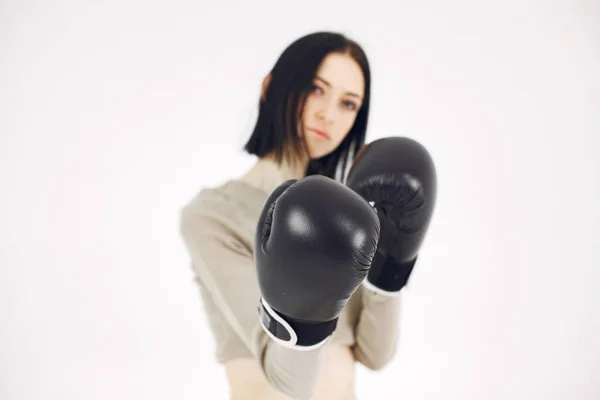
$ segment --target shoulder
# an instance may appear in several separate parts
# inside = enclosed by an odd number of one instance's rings
[[[267,195],[236,179],[227,181],[216,186],[202,188],[180,209],[179,222],[180,231],[184,238],[193,237],[195,241],[202,239],[210,241],[235,238],[246,243],[253,235],[259,215]]]
[[[206,187],[198,191],[180,210],[180,214],[182,221],[191,218],[226,219],[234,217],[238,220],[255,217],[257,209],[262,209],[263,204],[267,197],[267,194],[261,192],[238,179],[233,179],[220,184],[216,186]]]
[[[252,270],[256,227],[259,213],[262,209],[261,196],[249,197],[248,190],[235,182],[228,182],[222,185],[201,189],[180,209],[179,222],[179,234],[190,258],[192,267],[199,281],[208,288],[218,287],[228,293],[240,292],[230,289],[237,281],[231,277],[242,277],[247,286],[248,276],[252,277]]]

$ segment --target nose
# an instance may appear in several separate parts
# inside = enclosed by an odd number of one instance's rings
[[[327,100],[323,101],[320,108],[317,113],[318,118],[325,121],[327,123],[332,123],[335,119],[336,110],[335,105],[335,100]]]

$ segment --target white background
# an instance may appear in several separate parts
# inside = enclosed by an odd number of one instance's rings
[[[0,10],[0,399],[145,399],[227,399],[223,370],[214,363],[212,343],[178,229],[179,209],[203,186],[218,184],[245,171],[254,160],[240,151],[254,124],[261,81],[286,45],[300,36],[322,28],[343,31],[364,45],[373,69],[373,101],[368,140],[390,135],[408,135],[424,143],[434,156],[439,174],[439,204],[420,261],[405,295],[399,356],[382,372],[372,373],[358,366],[358,398],[363,399],[592,400],[600,397],[600,3],[592,1],[412,2],[280,2],[124,1],[4,1]]]

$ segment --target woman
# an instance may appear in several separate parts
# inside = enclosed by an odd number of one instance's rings
[[[283,182],[316,174],[327,176],[341,182],[346,176],[347,163],[364,144],[368,120],[371,78],[367,58],[359,45],[341,34],[325,32],[319,32],[299,38],[285,50],[263,82],[257,123],[244,149],[250,154],[257,156],[257,162],[244,174],[217,187],[203,189],[183,208],[181,216],[181,232],[188,249],[216,346],[216,360],[225,367],[232,399],[285,399],[344,400],[355,399],[355,362],[360,363],[372,370],[380,370],[391,360],[395,352],[398,332],[399,296],[383,296],[362,286],[350,298],[341,315],[331,341],[326,346],[310,352],[291,350],[274,342],[261,327],[257,312],[258,300],[261,296],[254,261],[254,237],[258,218],[269,195]]]

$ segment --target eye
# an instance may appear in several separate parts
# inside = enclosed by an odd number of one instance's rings
[[[315,85],[312,86],[312,91],[318,94],[322,94],[323,92],[323,91],[319,86]]]
[[[358,107],[357,106],[354,102],[350,101],[344,101],[343,103],[346,108],[351,111],[355,111]]]

